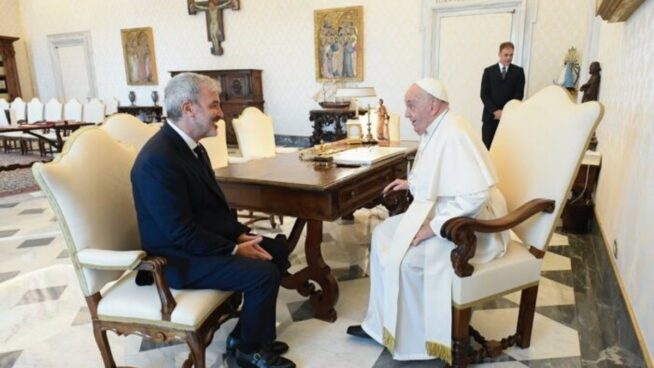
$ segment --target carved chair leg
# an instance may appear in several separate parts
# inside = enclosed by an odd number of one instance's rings
[[[521,348],[528,348],[530,345],[536,303],[538,290],[538,284],[529,288],[522,290],[519,311],[517,329],[518,338],[517,345]]]
[[[191,352],[193,358],[194,368],[205,368],[205,352],[206,346],[204,345],[205,339],[203,338],[201,339],[197,332],[187,332],[187,343]]]
[[[105,368],[114,368],[116,367],[107,338],[106,331],[103,331],[97,323],[93,323],[94,336],[97,344],[101,354],[104,364]]]
[[[452,321],[452,333],[453,337],[452,356],[453,360],[452,367],[463,368],[467,366],[469,360],[467,354],[470,344],[469,333],[469,329],[472,312],[472,308],[460,309],[452,308],[452,312],[453,316]]]

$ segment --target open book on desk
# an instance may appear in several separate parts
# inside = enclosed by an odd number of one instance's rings
[[[392,156],[405,153],[408,148],[402,147],[391,147],[369,146],[365,146],[346,150],[333,155],[333,162],[337,164],[346,165],[370,165],[374,163],[388,158]]]

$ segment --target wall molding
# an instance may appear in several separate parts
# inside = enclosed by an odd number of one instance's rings
[[[47,35],[47,41],[50,55],[57,94],[60,101],[64,101],[64,90],[63,81],[61,73],[61,64],[57,50],[59,47],[83,46],[85,52],[87,69],[87,76],[89,83],[89,94],[88,98],[94,98],[98,97],[96,76],[94,67],[93,58],[92,43],[90,31],[85,31],[81,32],[76,32]]]
[[[501,13],[513,13],[510,39],[518,51],[514,56],[514,62],[523,67],[525,74],[529,76],[529,69],[533,28],[537,14],[537,0],[532,1],[522,0],[499,0],[483,1],[479,0],[444,2],[437,0],[423,0],[422,9],[423,56],[422,61],[422,73],[424,77],[438,76],[440,45],[439,37],[442,19],[446,17]],[[528,78],[525,85],[525,91],[528,91]]]

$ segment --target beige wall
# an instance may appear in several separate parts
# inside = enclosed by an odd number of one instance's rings
[[[654,74],[652,70],[654,63],[654,1],[646,1],[626,22],[613,24],[605,23],[601,25],[597,60],[601,62],[602,76],[599,99],[605,108],[604,116],[597,131],[598,149],[603,155],[599,184],[596,195],[596,211],[598,219],[611,243],[615,239],[618,245],[617,264],[650,352],[654,350],[654,297],[652,291],[654,276],[654,165]]]
[[[23,31],[21,19],[19,11],[19,0],[0,0],[0,11],[2,14],[2,21],[0,21],[0,35],[5,36],[19,37],[21,39],[13,43],[16,54],[16,60],[19,77],[19,81],[21,86],[22,98],[27,101],[35,95],[32,86],[32,77],[31,68],[26,48],[26,42]]]
[[[150,93],[156,87],[163,97],[163,88],[168,80],[170,70],[251,68],[263,69],[265,111],[274,118],[276,133],[309,136],[312,130],[308,117],[310,109],[320,108],[311,98],[319,89],[314,70],[313,10],[358,5],[364,5],[365,48],[364,81],[359,85],[373,85],[391,111],[402,111],[404,89],[420,75],[420,55],[420,0],[395,1],[391,0],[304,0],[242,1],[240,11],[225,10],[225,54],[219,57],[210,54],[204,13],[193,16],[188,15],[185,1],[159,0],[114,0],[110,1],[88,0],[62,0],[56,1],[20,0],[21,9],[26,21],[26,33],[30,41],[39,94],[45,100],[56,94],[46,36],[50,34],[83,31],[90,31],[93,44],[93,58],[97,77],[98,95],[102,98],[114,96],[126,104],[128,91],[136,91],[138,104],[151,104]],[[159,86],[127,86],[120,37],[120,28],[153,27],[157,66],[159,73]]]

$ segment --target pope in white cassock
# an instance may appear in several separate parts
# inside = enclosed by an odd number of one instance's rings
[[[405,93],[406,115],[421,138],[415,161],[407,180],[396,179],[385,188],[384,192],[408,189],[415,199],[405,213],[387,219],[374,229],[372,240],[370,275],[371,285],[368,312],[361,326],[350,326],[347,333],[361,337],[370,337],[387,347],[395,360],[422,360],[439,358],[451,364],[451,289],[454,273],[450,258],[454,244],[440,236],[440,228],[450,218],[461,216],[490,219],[505,215],[507,211],[503,196],[496,187],[497,178],[487,151],[480,139],[474,135],[467,121],[449,110],[446,88],[439,80],[428,78],[415,82]],[[504,254],[508,240],[508,233],[496,234],[477,234],[478,241],[475,255],[471,263],[487,262]]]

